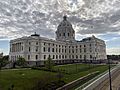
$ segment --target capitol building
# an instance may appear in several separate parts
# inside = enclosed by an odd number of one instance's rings
[[[23,57],[27,61],[29,65],[40,65],[44,64],[44,61],[47,60],[48,57],[51,57],[53,61],[57,64],[69,63],[80,62],[97,62],[101,61],[101,62],[107,59],[106,52],[106,46],[104,41],[95,37],[94,35],[90,37],[85,38],[79,41],[75,40],[75,32],[73,28],[71,23],[67,20],[67,16],[64,16],[62,22],[58,25],[56,33],[56,40],[49,39],[44,37],[40,37],[40,35],[35,33],[30,36],[26,37],[18,38],[10,41],[10,50],[9,57],[10,61],[16,61],[19,57]]]

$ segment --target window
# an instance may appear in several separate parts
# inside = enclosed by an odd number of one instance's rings
[[[36,45],[38,45],[38,42],[36,42]]]
[[[72,53],[74,53],[74,49],[73,48]]]
[[[65,36],[65,33],[63,33],[63,36]]]
[[[50,47],[48,47],[48,52],[50,52]]]
[[[62,59],[64,59],[64,55],[62,55]]]
[[[68,35],[69,37],[69,32]]]
[[[65,52],[66,54],[66,50],[65,48]]]
[[[46,44],[44,41],[44,46]]]
[[[91,47],[91,43],[89,46]]]
[[[44,53],[45,51],[45,46],[43,49]]]
[[[56,59],[58,59],[58,55],[56,55]]]
[[[61,36],[61,34],[58,35]]]
[[[76,59],[78,59],[78,56],[76,54]]]
[[[55,59],[55,55],[53,55],[53,59]]]
[[[36,55],[36,61],[38,59],[38,55]]]
[[[29,46],[29,51],[30,53],[31,49]]]
[[[29,45],[31,45],[31,42],[29,42]]]
[[[86,45],[83,46],[86,47]]]
[[[90,55],[90,59],[92,59],[92,55]]]
[[[65,55],[65,58],[67,58],[67,55]]]
[[[22,52],[23,50],[23,45],[22,47]]]
[[[44,55],[44,59],[46,59],[46,55]]]
[[[71,50],[69,50],[69,53],[71,53]]]
[[[80,58],[82,58],[82,55],[80,55]]]
[[[62,49],[62,54],[64,51],[64,49]]]
[[[59,54],[61,51],[61,49],[59,49]]]
[[[59,55],[59,59],[61,59],[61,55]]]
[[[54,52],[54,48],[52,48],[52,52]]]
[[[72,59],[74,59],[74,55],[72,55]]]
[[[80,49],[82,47],[80,44]]]
[[[47,44],[50,46],[50,43]]]
[[[36,46],[36,52],[38,52],[38,46]]]

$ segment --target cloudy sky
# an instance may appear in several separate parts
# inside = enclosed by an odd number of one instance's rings
[[[120,0],[0,0],[0,52],[4,52],[4,54],[8,54],[9,52],[9,41],[12,39],[18,38],[24,36],[28,36],[35,32],[39,33],[42,36],[54,39],[55,37],[55,32],[58,25],[62,20],[63,15],[67,14],[69,20],[72,24],[75,30],[76,34],[76,38],[77,40],[81,40],[83,38],[88,37],[94,35],[97,37],[106,41],[107,49],[107,54],[120,54]]]

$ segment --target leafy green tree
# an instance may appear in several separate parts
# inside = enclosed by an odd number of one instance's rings
[[[45,62],[45,66],[48,70],[52,70],[52,69],[54,65],[54,64],[53,60],[49,57],[48,58]]]
[[[0,59],[0,71],[2,67],[6,66],[9,62],[9,56],[5,56],[1,58]]]
[[[25,65],[26,67],[26,60],[24,58],[20,57],[19,57],[17,61],[15,63],[16,65],[24,67]]]

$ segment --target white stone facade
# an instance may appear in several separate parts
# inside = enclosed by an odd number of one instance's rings
[[[49,56],[56,62],[60,62],[61,60],[65,60],[62,62],[66,62],[70,60],[103,60],[107,59],[106,52],[106,46],[104,41],[99,39],[94,36],[82,39],[81,41],[76,41],[75,38],[75,32],[71,25],[68,21],[66,16],[65,15],[63,20],[58,27],[56,33],[56,40],[49,39],[42,37],[41,38],[38,34],[34,34],[28,37],[24,37],[16,39],[10,41],[10,51],[9,56],[11,61],[16,61],[18,57],[22,57],[26,59],[26,61],[36,61],[34,62],[41,61],[45,61]]]

